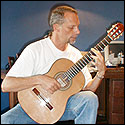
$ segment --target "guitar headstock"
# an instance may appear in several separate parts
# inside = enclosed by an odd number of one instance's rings
[[[117,23],[113,25],[112,24],[112,28],[109,28],[111,29],[107,31],[108,35],[109,36],[111,40],[115,40],[121,36],[123,34],[124,30],[124,25],[123,24],[118,22],[119,23]]]

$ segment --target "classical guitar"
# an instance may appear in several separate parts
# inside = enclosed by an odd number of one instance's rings
[[[51,67],[51,68],[48,73],[45,73],[48,75],[54,78],[60,83],[61,87],[61,89],[56,91],[53,95],[49,93],[40,86],[36,86],[32,88],[26,89],[18,92],[18,96],[19,102],[24,110],[32,119],[38,123],[43,124],[51,124],[56,122],[60,119],[63,114],[65,110],[66,104],[69,97],[76,93],[80,91],[84,85],[84,76],[82,72],[80,71],[92,60],[91,56],[93,53],[94,52],[90,51],[86,54],[79,60],[74,64],[70,60],[64,59],[60,59],[55,62]],[[117,22],[107,31],[106,36],[106,37],[101,40],[94,48],[97,50],[102,51],[111,41],[116,39],[119,38],[120,35],[122,35],[124,28],[123,24],[119,22]]]

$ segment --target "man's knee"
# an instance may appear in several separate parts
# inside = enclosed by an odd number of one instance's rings
[[[90,91],[84,91],[83,94],[85,94],[86,98],[86,100],[92,107],[92,105],[97,107],[98,109],[99,102],[98,101],[98,97],[94,92]]]

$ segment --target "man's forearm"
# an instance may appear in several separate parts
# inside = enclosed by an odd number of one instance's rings
[[[83,90],[86,91],[84,90],[89,90],[95,92],[99,86],[102,80],[102,78],[100,78],[96,75],[87,85]]]
[[[25,89],[32,87],[38,84],[37,81],[38,83],[37,78],[39,76],[25,77],[11,77],[7,76],[7,78],[6,76],[2,83],[1,87],[3,92],[15,92]]]

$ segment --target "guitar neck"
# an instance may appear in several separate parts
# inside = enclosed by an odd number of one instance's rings
[[[122,23],[118,22],[113,25],[112,26],[110,29],[110,30],[107,31],[108,35],[107,33],[106,37],[102,38],[104,39],[100,41],[94,48],[95,49],[99,51],[102,51],[111,41],[116,39],[119,38],[120,34],[121,36],[124,30],[124,25]],[[95,55],[91,50],[80,59],[71,67],[65,72],[64,71],[63,77],[67,77],[68,79],[69,80],[70,80],[80,72],[89,62],[93,60],[91,56],[91,55]]]
[[[91,56],[91,55],[95,55],[91,50],[80,59],[71,67],[63,74],[68,77],[69,81],[70,80],[76,76],[88,63],[89,65],[89,62],[93,60]],[[94,48],[95,49],[99,51],[102,51],[112,40],[108,35],[104,38],[103,39],[103,40],[98,43]]]

